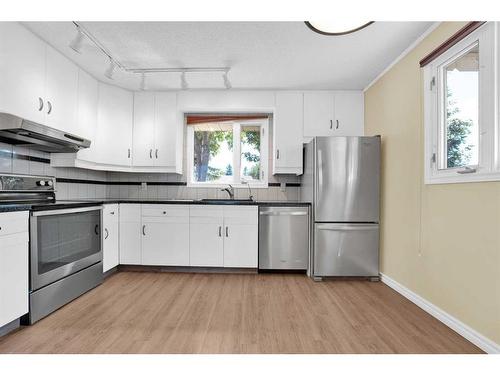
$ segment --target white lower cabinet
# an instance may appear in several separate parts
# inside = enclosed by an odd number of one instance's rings
[[[142,205],[142,265],[175,266],[189,266],[189,206],[167,205]]]
[[[158,204],[120,204],[120,264],[131,265],[172,266],[252,268],[258,268],[258,206],[237,206]]]
[[[192,206],[190,220],[190,266],[218,267],[256,268],[258,260],[258,210],[257,206],[238,207],[234,206]]]
[[[126,204],[120,204],[119,208],[120,212],[119,233],[120,233],[119,248],[120,264],[129,265],[141,265],[142,249],[141,245],[142,235],[141,210],[141,204]]]
[[[209,267],[224,267],[223,218],[223,206],[192,206],[190,209],[190,266]]]
[[[258,210],[257,206],[245,207],[240,207],[230,206],[224,208],[224,267],[245,268],[257,268],[258,264]]]
[[[104,205],[103,214],[103,273],[119,265],[119,205],[117,204]]]
[[[19,318],[28,312],[28,279],[29,275],[28,246],[29,242],[28,225],[28,212],[22,212],[4,213],[0,214],[0,327],[1,327]]]

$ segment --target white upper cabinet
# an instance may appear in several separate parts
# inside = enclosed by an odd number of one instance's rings
[[[154,166],[155,133],[155,94],[151,92],[136,92],[134,95],[133,131],[133,166]]]
[[[304,92],[304,99],[303,108],[304,112],[303,119],[304,117],[303,132],[305,137],[324,136],[333,135],[333,131],[334,127],[333,124],[335,116],[334,113],[334,106],[335,96],[333,92],[323,91]]]
[[[229,90],[223,91],[219,90],[217,91],[183,91],[178,93],[178,109],[181,111],[229,111],[234,112],[243,111],[270,111],[274,106],[275,100],[273,91],[247,91]]]
[[[364,96],[362,91],[337,91],[335,94],[335,135],[364,135]]]
[[[363,135],[364,131],[364,106],[363,93],[360,91],[306,91],[304,94],[304,122],[303,126],[304,132],[304,137],[325,136]]]
[[[99,97],[97,127],[95,146],[96,156],[100,163],[108,165],[123,166],[132,166],[132,134],[133,112],[133,96],[131,92],[124,90],[120,88],[100,83],[99,86]]]
[[[46,56],[46,91],[45,95],[46,101],[46,124],[51,127],[67,132],[72,133],[75,128],[77,113],[78,70],[77,66],[72,63],[59,53],[47,45]]]
[[[183,130],[183,119],[178,118],[177,105],[177,95],[174,93],[165,93],[156,93],[155,100],[155,153],[154,165],[160,167],[166,167],[171,168],[173,172],[182,172]]]
[[[46,114],[45,91],[45,59],[46,47],[44,43],[20,24],[11,22],[0,22],[0,112],[9,113],[39,123],[44,123]]]
[[[273,174],[285,173],[288,174],[302,174],[303,170],[303,157],[302,153],[303,131],[303,96],[302,92],[284,91],[276,93],[276,104],[273,122]]]
[[[182,132],[182,123],[178,124],[177,109],[176,105],[177,101],[175,93],[166,93],[136,92],[134,96],[133,157],[133,167],[159,167],[174,172],[182,168],[177,163],[177,151],[182,149],[182,137],[179,142],[179,133]]]

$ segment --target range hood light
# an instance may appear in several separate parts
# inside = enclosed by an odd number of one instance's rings
[[[305,21],[305,24],[313,31],[320,34],[334,36],[350,34],[360,30],[375,22],[373,21],[368,22],[364,21],[347,21],[319,21],[317,22]]]

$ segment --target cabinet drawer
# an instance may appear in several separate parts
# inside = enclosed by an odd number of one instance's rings
[[[244,207],[237,207],[231,206],[229,207],[224,207],[224,221],[225,225],[232,224],[253,224],[258,225],[258,206]]]
[[[224,206],[216,205],[200,205],[198,206],[191,206],[190,209],[190,216],[191,218],[198,217],[219,218],[223,218],[224,214]]]
[[[173,205],[151,204],[143,204],[142,207],[142,216],[145,217],[189,217],[189,206],[185,205]]]
[[[119,215],[119,205],[117,204],[107,204],[109,205],[104,205],[103,212],[103,216],[104,220],[118,221]]]
[[[11,234],[19,233],[28,232],[28,221],[29,215],[28,211],[19,211],[21,212],[0,213],[0,237]]]
[[[119,207],[119,211],[120,221],[123,222],[140,222],[141,218],[141,204],[133,204],[128,203],[124,204],[120,204]]]

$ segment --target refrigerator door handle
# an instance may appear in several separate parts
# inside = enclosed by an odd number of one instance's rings
[[[323,167],[322,154],[322,150],[318,150],[317,159],[318,180],[317,189],[317,196],[320,196],[321,190],[322,192],[323,180]]]
[[[317,224],[317,226],[316,226],[318,230],[333,231],[350,231],[369,230],[373,230],[378,228],[379,224],[374,223],[372,224]]]

